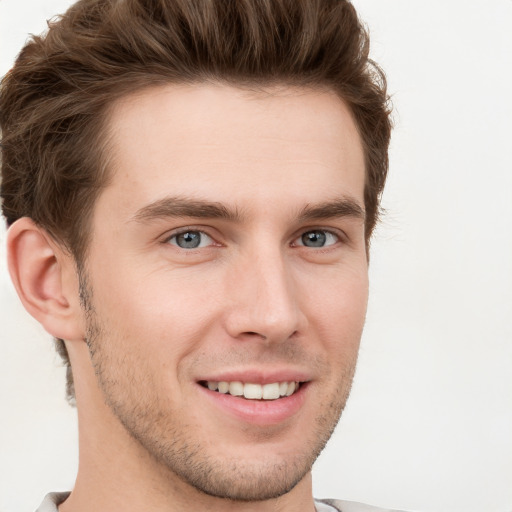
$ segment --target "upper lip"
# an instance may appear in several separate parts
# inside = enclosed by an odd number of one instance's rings
[[[248,369],[243,370],[241,369],[224,371],[200,377],[198,381],[232,382],[237,381],[245,383],[261,384],[261,385],[279,382],[288,382],[292,381],[299,382],[306,382],[311,380],[311,375],[307,371],[288,368],[276,370]]]

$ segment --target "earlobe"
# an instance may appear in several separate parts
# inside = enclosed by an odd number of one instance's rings
[[[25,217],[16,221],[9,229],[7,235],[7,249],[9,273],[19,296],[25,308],[52,336],[67,340],[74,340],[83,339],[82,318],[78,295],[78,279],[73,269],[73,258],[59,247],[46,231],[35,224],[31,219]]]

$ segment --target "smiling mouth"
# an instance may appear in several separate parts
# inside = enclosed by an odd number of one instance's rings
[[[252,383],[245,383],[238,381],[229,382],[223,381],[200,381],[199,384],[208,389],[216,392],[250,400],[276,400],[280,398],[291,396],[300,389],[301,383],[293,381],[269,383],[264,385]]]

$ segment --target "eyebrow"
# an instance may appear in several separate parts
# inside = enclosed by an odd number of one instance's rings
[[[138,210],[131,219],[138,222],[148,222],[153,220],[177,217],[208,218],[209,219],[216,218],[236,222],[240,221],[242,216],[238,209],[230,209],[221,203],[202,200],[189,199],[181,197],[167,197],[149,204]]]
[[[364,208],[356,200],[348,197],[341,198],[314,205],[307,205],[300,211],[299,218],[300,222],[315,220],[327,219],[343,217],[352,217],[364,221],[366,216]]]
[[[233,222],[239,222],[244,218],[238,208],[230,209],[221,203],[180,197],[165,197],[143,207],[135,213],[131,220],[144,223],[159,219],[184,217],[227,220]],[[314,205],[307,205],[299,211],[298,220],[302,222],[314,220],[348,217],[365,220],[365,210],[357,201],[349,197],[344,197]]]

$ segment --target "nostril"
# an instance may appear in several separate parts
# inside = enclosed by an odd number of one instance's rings
[[[244,333],[242,333],[248,336],[255,336],[263,338],[261,339],[266,339],[266,336],[260,333],[252,331],[248,331]]]

